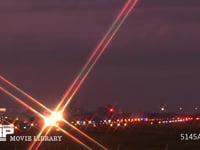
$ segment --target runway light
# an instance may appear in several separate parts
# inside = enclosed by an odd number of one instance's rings
[[[165,107],[161,107],[160,109],[162,113],[163,112],[165,111]]]
[[[86,121],[83,121],[83,125],[86,125]]]
[[[83,126],[83,121],[82,120],[79,121],[81,126],[82,124]]]

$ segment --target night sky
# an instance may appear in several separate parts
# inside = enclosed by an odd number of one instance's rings
[[[195,107],[200,107],[200,0],[140,0],[137,6],[120,29],[118,33],[77,94],[74,99],[80,106],[89,110],[93,110],[102,105],[111,104],[117,104],[125,111],[137,112],[140,111],[158,111],[160,107],[165,105],[169,111],[176,111],[181,105],[185,110],[190,111]],[[4,1],[0,1],[0,74],[8,79],[47,105],[52,107],[56,104],[80,70],[86,60],[109,27],[117,14],[125,2],[124,0],[29,0],[8,0]],[[0,106],[12,107],[17,103],[0,91]],[[3,84],[8,90],[8,87]]]

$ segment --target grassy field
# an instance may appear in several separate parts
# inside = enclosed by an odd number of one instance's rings
[[[185,123],[187,124],[167,125],[143,125],[141,124],[135,125],[129,128],[109,128],[105,127],[99,128],[93,128],[81,129],[83,130],[92,137],[101,143],[105,146],[110,150],[200,150],[200,139],[196,141],[191,140],[185,141],[180,141],[180,133],[200,133],[200,124],[194,123]],[[67,137],[60,132],[55,131],[50,133],[53,135],[63,135],[62,142],[44,142],[40,148],[40,150],[84,150],[84,148]],[[26,150],[30,142],[0,142],[0,150]],[[78,137],[91,147],[95,150],[101,150],[99,147],[77,134],[74,134],[74,130],[67,130],[72,133]],[[16,133],[16,135],[35,135],[37,131],[29,131],[31,132],[20,133]]]

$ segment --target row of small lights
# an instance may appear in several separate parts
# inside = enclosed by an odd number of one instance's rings
[[[96,120],[88,121],[79,120],[77,121],[73,121],[70,123],[76,126],[89,125],[93,125],[95,127],[98,125],[110,125],[111,127],[116,124],[118,126],[126,126],[131,123],[137,123],[144,122],[152,124],[150,125],[157,124],[164,124],[181,123],[188,122],[194,120],[198,121],[199,119],[200,121],[200,118],[196,117],[198,118],[189,117],[183,118],[181,118],[177,117],[179,118],[165,119],[156,119],[142,118],[122,119],[112,120],[108,119],[110,120],[104,120],[94,121]]]
[[[154,119],[146,118],[128,118],[113,120],[110,119],[106,120],[99,120],[97,121],[93,120],[85,121],[83,120],[73,121],[70,123],[76,126],[92,125],[93,127],[97,127],[99,125],[104,125],[111,126],[111,127],[115,125],[119,127],[119,126],[123,126],[125,127],[132,123],[140,123],[144,122],[150,124],[150,125],[157,124],[165,124],[182,123],[192,121],[194,120],[199,121],[200,121],[200,118],[198,117],[195,118],[191,117],[186,117],[182,118],[178,117],[178,118],[167,119],[153,118]],[[36,127],[39,125],[36,123],[29,123],[25,126],[23,126],[23,129],[26,129],[30,127]],[[15,126],[15,129],[18,129],[19,127],[20,126]],[[23,122],[26,123],[26,121]]]
[[[19,126],[21,125],[13,125],[16,123],[11,123],[7,121],[6,122],[10,124],[11,126],[12,124],[14,128],[18,130],[19,129],[23,129],[25,130],[31,127],[38,127],[38,123],[31,123],[25,120],[23,121],[24,125],[22,125],[22,128]],[[6,116],[4,117],[0,117],[0,125],[1,123],[2,122],[4,121],[2,120],[6,120],[9,118]],[[18,116],[16,119],[15,117],[15,121],[18,121],[19,120]]]

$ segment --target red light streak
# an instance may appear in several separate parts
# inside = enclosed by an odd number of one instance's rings
[[[125,20],[133,9],[136,4],[138,1],[139,0],[135,0],[132,4],[128,10],[128,6],[132,3],[129,3],[132,1],[128,1],[120,12],[119,14],[106,34],[97,46],[96,48],[88,60],[79,74],[74,81],[70,87],[66,92],[60,101],[55,110],[56,111],[58,111],[63,104],[65,102],[64,106],[62,107],[62,111],[65,109],[72,99],[86,78],[89,74],[92,69],[110,43],[114,36],[117,32]],[[71,92],[73,88],[75,89],[74,90],[71,95],[69,96],[70,93]],[[74,88],[74,86],[77,84],[78,85]],[[78,80],[81,82],[77,83],[78,81]],[[67,98],[68,96],[70,98]],[[82,80],[81,78],[82,75]],[[126,11],[127,9],[127,13]],[[66,103],[65,101],[66,100]]]

